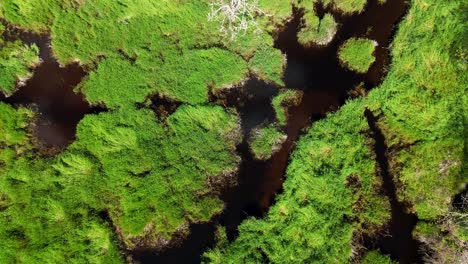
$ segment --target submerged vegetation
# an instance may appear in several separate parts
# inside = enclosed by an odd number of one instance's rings
[[[44,154],[37,143],[35,122],[41,115],[33,105],[12,105],[0,101],[0,263],[111,263],[138,262],[138,252],[155,252],[159,254],[183,245],[191,234],[192,226],[218,221],[223,216],[225,191],[238,184],[238,172],[249,148],[256,164],[263,164],[285,145],[293,146],[288,129],[295,120],[291,113],[301,104],[305,91],[289,89],[285,72],[288,67],[287,55],[277,48],[274,38],[296,14],[302,20],[296,37],[304,49],[321,49],[332,42],[340,28],[338,17],[348,18],[365,11],[367,0],[294,0],[290,1],[204,0],[177,1],[133,0],[108,1],[96,0],[0,0],[0,17],[13,27],[33,32],[50,33],[53,54],[63,66],[77,61],[88,73],[74,91],[82,93],[89,104],[102,107],[103,111],[89,111],[78,125],[74,142],[54,155]],[[203,260],[208,263],[346,263],[350,260],[363,263],[395,263],[395,256],[382,247],[367,247],[366,241],[385,233],[393,212],[384,185],[381,159],[386,158],[398,200],[419,218],[412,234],[428,251],[426,261],[456,262],[467,256],[466,193],[461,193],[466,187],[466,110],[468,106],[463,1],[412,0],[406,16],[398,27],[391,46],[392,62],[382,83],[362,97],[348,100],[344,106],[308,127],[296,144],[287,168],[282,192],[262,218],[249,217],[240,224],[237,235],[227,234],[219,227],[218,244],[204,249]],[[0,39],[0,90],[7,95],[12,94],[40,60],[37,45],[24,45],[22,40]],[[265,105],[271,108],[271,114],[250,128],[241,101],[237,110],[223,97],[228,89],[238,93],[249,78],[257,78],[279,91],[268,93]],[[376,43],[365,36],[337,39],[342,46],[336,56],[348,69],[364,75],[376,60]],[[376,139],[364,114],[372,112],[388,152],[376,153]],[[318,3],[326,9],[322,17],[315,7]],[[244,154],[241,142],[249,143]]]

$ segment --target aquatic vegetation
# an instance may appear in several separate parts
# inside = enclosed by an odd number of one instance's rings
[[[344,43],[340,48],[338,55],[340,60],[346,67],[359,73],[366,73],[374,62],[375,58],[374,54],[377,43],[372,40],[361,38],[351,38]]]
[[[268,159],[281,148],[281,146],[287,138],[287,136],[276,128],[272,126],[267,127],[259,128],[253,130],[251,134],[250,141],[250,147],[251,151],[256,159],[261,160],[266,160]]]
[[[303,25],[302,29],[298,32],[298,42],[305,46],[311,46],[313,45],[324,46],[330,43],[333,39],[337,31],[337,24],[334,19],[332,15],[328,13],[324,15],[321,19],[313,12],[309,11],[304,14],[303,21]]]
[[[31,76],[32,68],[39,63],[39,48],[34,44],[30,46],[25,44],[20,41],[16,41],[12,42],[8,41],[0,40],[0,92],[9,95],[16,89],[17,83],[22,84]],[[2,33],[1,29],[0,33]]]
[[[15,109],[8,105],[0,102],[0,231],[1,241],[0,262],[5,263],[19,262],[28,263],[35,263],[48,262],[59,263],[69,261],[83,262],[120,263],[122,262],[111,228],[99,218],[96,214],[81,207],[74,207],[76,203],[75,197],[65,195],[57,180],[57,175],[52,169],[51,165],[54,161],[36,157],[30,141],[30,136],[28,132],[29,121],[33,116],[33,112],[24,108]],[[80,191],[86,192],[89,186]],[[75,204],[70,203],[75,200]]]
[[[277,96],[272,99],[272,106],[273,106],[278,123],[283,126],[287,124],[288,113],[288,109],[289,107],[298,105],[301,101],[303,96],[302,92],[293,90],[282,90]]]

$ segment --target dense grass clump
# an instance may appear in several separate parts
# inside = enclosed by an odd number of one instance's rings
[[[377,44],[375,41],[367,39],[361,38],[351,38],[344,43],[340,48],[338,55],[340,60],[346,67],[359,73],[366,73],[374,62],[375,60],[374,52]]]
[[[37,46],[33,44],[32,46],[27,45],[20,41],[11,42],[0,39],[0,91],[7,95],[11,95],[14,90],[15,90],[17,83],[22,84],[31,76],[31,69],[39,63],[39,50]],[[0,27],[0,35],[3,31]]]
[[[136,110],[126,109],[125,113],[115,112],[86,117],[78,126],[78,139],[60,159],[54,168],[59,171],[64,185],[74,197],[78,197],[77,203],[85,203],[87,207],[108,211],[121,239],[127,248],[146,247],[161,249],[171,242],[178,243],[171,238],[177,233],[180,238],[188,234],[189,224],[195,222],[205,222],[223,209],[223,203],[213,195],[226,183],[236,170],[239,159],[233,154],[240,139],[237,116],[228,113],[219,107],[193,107],[183,106],[167,119],[167,127],[160,124],[149,110]],[[89,191],[85,186],[93,186]]]
[[[85,4],[79,9],[59,15],[52,28],[54,50],[62,63],[78,60],[83,64],[89,64],[101,56],[121,58],[117,59],[107,59],[94,76],[94,81],[87,86],[97,86],[90,89],[85,87],[85,92],[90,91],[90,101],[100,100],[113,107],[123,102],[112,102],[112,100],[133,100],[140,101],[148,94],[156,93],[171,99],[192,104],[205,103],[208,99],[208,88],[217,89],[232,87],[244,80],[250,66],[253,72],[266,79],[281,84],[283,57],[280,51],[273,49],[273,42],[270,36],[264,32],[258,38],[250,31],[235,41],[224,40],[213,22],[208,22],[206,16],[210,10],[207,3],[196,1],[188,2],[181,5],[149,1],[137,2],[129,0],[126,5],[110,2],[101,2],[94,4]],[[126,99],[111,99],[105,93],[107,88],[102,86],[107,80],[98,80],[99,76],[116,75],[115,80],[120,78],[119,73],[126,69],[137,77],[128,79],[138,81],[134,87],[127,89],[129,84],[122,83],[117,86],[119,90],[125,89],[128,94]],[[134,63],[118,63],[122,60],[129,60]],[[225,46],[225,49],[216,48],[212,46]],[[246,62],[252,57],[250,65]],[[110,101],[106,103],[105,96]],[[99,75],[101,70],[106,72]],[[145,12],[136,12],[141,9]],[[239,50],[240,46],[245,51]],[[112,97],[120,97],[116,94]],[[239,56],[236,52],[244,56]]]
[[[276,128],[271,126],[267,127],[255,129],[252,132],[250,140],[250,147],[251,151],[256,159],[261,160],[266,160],[270,158],[275,153],[280,150],[282,145],[287,138],[287,136]]]
[[[279,124],[283,126],[287,124],[288,114],[288,109],[289,107],[298,105],[301,101],[303,96],[302,92],[293,90],[282,90],[277,96],[273,98],[272,103],[272,105],[274,109],[276,118]]]
[[[304,14],[303,20],[302,27],[298,34],[298,40],[301,45],[308,46],[316,45],[320,46],[324,46],[330,43],[333,39],[337,31],[337,24],[334,19],[332,15],[327,12],[321,20],[313,11],[309,11]]]
[[[117,238],[128,249],[139,247],[160,249],[178,242],[187,234],[190,223],[207,221],[223,209],[223,203],[216,196],[220,189],[234,181],[233,176],[237,168],[239,160],[235,153],[235,147],[241,140],[238,116],[219,107],[199,107],[183,106],[163,123],[155,118],[152,111],[127,108],[124,113],[118,111],[87,116],[78,127],[78,139],[63,153],[54,159],[35,158],[26,129],[31,112],[24,109],[16,110],[5,104],[0,104],[0,161],[0,227],[1,245],[0,259],[3,263],[18,262],[31,263],[48,262],[59,263],[70,261],[81,263],[122,263],[121,257],[117,249]]]

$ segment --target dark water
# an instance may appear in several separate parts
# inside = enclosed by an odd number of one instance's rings
[[[17,106],[23,105],[35,110],[38,114],[37,118],[33,125],[32,130],[34,136],[40,149],[47,152],[59,150],[64,148],[74,140],[76,132],[76,127],[79,121],[88,113],[101,111],[97,108],[92,109],[82,95],[73,92],[73,88],[78,84],[86,74],[83,68],[76,64],[72,64],[61,67],[52,55],[52,51],[50,47],[50,40],[48,34],[35,34],[27,32],[8,26],[8,29],[3,36],[5,40],[10,41],[20,39],[28,45],[35,44],[39,47],[42,62],[34,71],[34,75],[26,82],[25,86],[19,88],[12,96],[5,98],[0,98],[4,102]]]

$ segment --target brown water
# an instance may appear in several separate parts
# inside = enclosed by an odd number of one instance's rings
[[[34,110],[38,113],[36,120],[33,125],[32,130],[34,136],[40,149],[47,152],[54,152],[64,148],[74,140],[76,132],[76,127],[79,121],[88,113],[100,111],[102,109],[96,108],[92,109],[81,94],[76,94],[73,89],[82,79],[87,73],[77,64],[72,64],[61,67],[52,55],[52,51],[50,47],[50,40],[48,34],[36,34],[20,30],[9,25],[3,37],[6,41],[11,41],[19,39],[29,45],[36,44],[40,50],[40,58],[42,62],[34,71],[32,78],[27,81],[25,86],[21,87],[11,96],[6,98],[3,96],[0,100],[15,106],[27,106]]]

